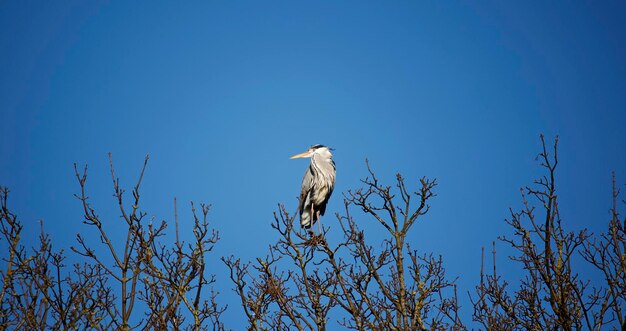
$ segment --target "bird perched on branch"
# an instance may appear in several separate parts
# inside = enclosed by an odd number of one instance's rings
[[[320,144],[312,146],[305,152],[292,156],[291,159],[302,158],[310,158],[311,162],[303,177],[299,203],[300,221],[302,227],[309,228],[324,215],[327,203],[334,189],[336,170],[335,164],[332,158],[331,148]]]

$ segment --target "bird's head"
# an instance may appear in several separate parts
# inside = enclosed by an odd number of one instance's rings
[[[302,153],[294,155],[289,159],[304,158],[309,158],[313,156],[314,155],[319,155],[323,157],[328,159],[332,158],[332,154],[331,152],[333,149],[326,146],[320,144],[316,144],[316,145],[311,146],[308,150]]]

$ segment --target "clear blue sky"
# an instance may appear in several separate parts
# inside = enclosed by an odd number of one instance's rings
[[[440,183],[431,213],[412,230],[411,239],[417,249],[443,255],[449,277],[458,277],[462,297],[478,280],[481,247],[510,231],[504,223],[509,207],[520,208],[519,190],[539,173],[534,157],[539,151],[539,134],[560,135],[559,193],[563,218],[567,228],[601,230],[609,217],[611,171],[616,171],[621,183],[626,177],[626,3],[622,1],[576,2],[565,1],[423,2],[318,1],[314,2],[207,1],[178,3],[65,1],[61,2],[3,1],[0,5],[0,184],[11,188],[11,206],[26,225],[25,244],[33,243],[42,218],[58,249],[70,247],[78,231],[89,233],[82,221],[72,163],[90,164],[88,187],[95,209],[112,224],[118,223],[108,169],[107,153],[112,151],[120,180],[130,191],[146,153],[151,156],[143,187],[144,207],[156,220],[173,218],[172,198],[179,197],[183,231],[191,231],[187,201],[212,203],[211,219],[223,238],[209,258],[219,279],[220,302],[232,305],[226,314],[229,327],[241,328],[241,312],[218,256],[234,254],[248,260],[262,254],[276,238],[269,225],[277,203],[282,202],[295,211],[300,183],[307,161],[287,159],[316,142],[336,147],[337,185],[328,208],[329,216],[342,209],[341,191],[360,186],[358,180],[365,175],[365,157],[381,177],[390,182],[399,171],[415,184],[420,176],[436,177]],[[363,227],[376,226],[364,219]],[[333,216],[323,219],[332,226]]]

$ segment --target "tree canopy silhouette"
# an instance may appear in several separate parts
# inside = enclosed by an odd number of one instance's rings
[[[222,257],[223,264],[207,264],[207,256],[219,242],[219,233],[208,221],[210,205],[190,203],[193,225],[193,240],[186,242],[179,239],[177,204],[174,199],[174,242],[164,239],[169,222],[153,223],[141,206],[141,183],[148,160],[147,156],[128,201],[109,154],[112,185],[121,221],[105,219],[92,206],[87,183],[87,167],[75,169],[79,192],[76,196],[84,212],[84,228],[97,232],[99,242],[89,241],[79,232],[70,253],[55,248],[42,223],[38,244],[27,248],[21,241],[23,225],[9,205],[9,189],[0,188],[0,238],[5,252],[0,271],[0,329],[19,330],[183,330],[225,330],[229,327],[222,317],[225,310],[238,308],[220,305],[217,291],[213,287],[218,281],[229,285],[240,300],[242,313],[250,330],[321,330],[341,328],[360,330],[464,330],[478,328],[489,330],[626,330],[626,218],[619,212],[625,204],[614,174],[610,218],[603,234],[566,230],[559,209],[556,175],[558,160],[558,138],[549,146],[542,136],[539,160],[543,175],[521,191],[522,210],[512,212],[506,221],[512,232],[497,239],[517,252],[507,261],[523,271],[514,279],[505,279],[496,268],[494,242],[492,268],[487,271],[484,255],[480,271],[480,281],[472,291],[457,288],[457,279],[446,274],[443,256],[415,250],[408,236],[428,214],[432,198],[436,198],[437,180],[424,177],[413,182],[397,174],[393,185],[383,183],[366,161],[368,176],[361,181],[361,187],[343,193],[344,208],[335,214],[336,222],[326,222],[319,234],[300,228],[293,215],[280,203],[271,224],[277,238],[257,260],[245,261],[235,255]],[[581,262],[596,269],[602,276],[601,284],[584,274]],[[126,234],[121,242],[114,242],[109,232],[113,228]],[[216,279],[214,272],[225,265],[230,279]],[[67,266],[68,253],[81,262]],[[460,300],[471,304],[463,316]],[[380,236],[371,236],[366,229],[375,229]],[[467,299],[459,298],[459,293],[468,293]],[[339,236],[328,236],[331,230]]]

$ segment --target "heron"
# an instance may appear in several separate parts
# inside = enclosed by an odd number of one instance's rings
[[[333,191],[335,182],[336,172],[335,164],[332,158],[331,148],[319,144],[312,146],[305,152],[292,156],[291,159],[302,158],[310,158],[311,162],[304,174],[299,201],[300,223],[302,227],[308,229],[324,215],[327,203]]]

